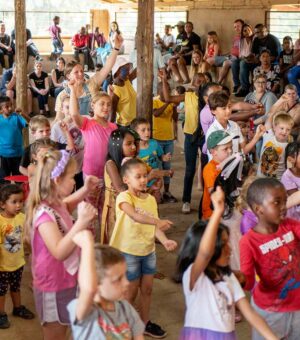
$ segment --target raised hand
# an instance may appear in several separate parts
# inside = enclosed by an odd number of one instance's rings
[[[85,202],[81,202],[78,206],[78,219],[80,222],[80,230],[86,229],[91,223],[93,221],[97,214],[97,210],[89,203]]]
[[[217,211],[222,213],[224,212],[225,204],[225,196],[223,191],[219,185],[216,189],[216,191],[211,194],[211,199],[214,209],[214,211]]]

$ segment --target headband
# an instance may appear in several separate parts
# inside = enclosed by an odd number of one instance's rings
[[[51,173],[51,179],[54,179],[58,177],[63,173],[68,162],[70,158],[70,154],[66,151],[65,150],[61,150],[60,152],[61,154],[61,158],[58,162],[56,166],[54,168]]]

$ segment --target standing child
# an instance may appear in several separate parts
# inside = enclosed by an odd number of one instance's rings
[[[300,319],[300,249],[299,245],[300,233],[300,225],[298,221],[286,218],[287,206],[287,194],[283,185],[276,178],[261,178],[254,181],[250,186],[247,193],[247,202],[258,219],[257,225],[243,236],[240,242],[241,270],[246,278],[245,290],[252,290],[252,304],[254,308],[266,321],[276,335],[281,339],[300,339],[300,333],[299,323]],[[264,339],[253,331],[252,339],[257,340]],[[255,284],[255,272],[259,277],[259,282]]]
[[[59,16],[55,16],[53,19],[53,26],[52,24],[49,28],[49,32],[50,34],[53,47],[53,50],[51,54],[50,61],[51,59],[55,59],[58,57],[62,54],[64,45],[61,38],[61,29],[59,26],[60,21],[60,17]]]
[[[232,340],[236,339],[234,318],[235,317],[235,304],[244,315],[248,322],[254,327],[268,340],[279,340],[271,331],[265,322],[251,307],[236,277],[229,267],[231,249],[229,245],[229,231],[227,227],[220,223],[221,218],[224,211],[224,195],[221,189],[218,187],[215,193],[213,193],[211,198],[214,206],[214,210],[209,222],[204,222],[200,221],[193,224],[189,229],[182,244],[177,262],[177,281],[183,282],[183,287],[186,303],[186,311],[184,327],[180,336],[180,340],[202,340],[221,339]]]
[[[42,324],[44,339],[49,340],[54,338],[58,340],[65,340],[69,320],[66,304],[76,297],[77,285],[77,276],[79,257],[73,238],[76,233],[89,227],[96,214],[96,210],[88,203],[80,203],[99,183],[98,179],[91,176],[87,179],[83,188],[71,195],[75,184],[74,177],[76,170],[76,163],[66,151],[48,151],[39,158],[35,176],[33,178],[30,194],[28,199],[27,216],[27,226],[30,230],[32,253],[32,270],[34,294],[36,309]],[[71,214],[78,204],[78,217],[74,225]]]
[[[128,281],[126,277],[126,261],[119,251],[111,247],[98,245],[94,245],[92,234],[89,231],[85,230],[76,234],[73,240],[81,249],[81,261],[79,271],[78,280],[80,291],[78,298],[70,302],[68,306],[74,340],[81,340],[96,339],[100,340],[115,339],[122,339],[143,340],[144,325],[134,308],[124,299],[126,291],[128,287]]]
[[[141,318],[146,325],[145,334],[157,338],[162,338],[166,336],[166,332],[159,326],[150,321],[149,317],[153,280],[156,269],[155,237],[159,240],[168,251],[174,250],[177,246],[176,242],[168,239],[162,230],[166,230],[171,226],[172,222],[158,218],[157,204],[154,197],[145,192],[147,184],[147,169],[145,163],[138,159],[130,159],[122,166],[121,173],[124,183],[128,185],[128,190],[123,192],[118,195],[116,203],[116,222],[110,242],[110,245],[122,251],[127,263],[127,279],[129,280],[128,297],[129,302],[133,304],[140,288],[140,312]]]
[[[25,215],[21,212],[23,205],[23,195],[22,188],[14,184],[8,184],[1,187],[0,194],[0,206],[1,210],[0,217],[0,329],[9,328],[10,326],[7,315],[5,312],[5,296],[9,287],[13,305],[13,315],[26,319],[30,319],[34,318],[34,314],[21,304],[20,285],[21,285],[22,273],[25,265],[23,245],[23,228],[25,219]]]
[[[0,97],[0,166],[0,182],[4,182],[4,177],[19,174],[19,166],[23,152],[23,145],[22,132],[23,128],[27,126],[27,121],[29,121],[29,117],[21,112],[19,113],[13,112],[12,103],[9,97],[3,96],[5,97]]]

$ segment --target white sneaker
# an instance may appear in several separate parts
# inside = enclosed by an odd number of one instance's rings
[[[84,72],[87,72],[88,70],[88,65],[84,65]]]
[[[191,210],[190,205],[190,203],[189,202],[185,202],[182,207],[182,213],[185,214],[189,214]]]

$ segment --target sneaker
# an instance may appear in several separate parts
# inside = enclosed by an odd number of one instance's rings
[[[88,65],[84,65],[84,72],[88,72]]]
[[[0,329],[6,329],[10,327],[10,323],[9,321],[6,313],[2,313],[4,314],[0,314]]]
[[[169,192],[164,192],[163,195],[163,202],[172,203],[176,203],[178,200]]]
[[[35,60],[39,62],[43,61],[43,58],[39,55],[38,54],[35,58]]]
[[[33,319],[35,316],[32,312],[25,307],[26,306],[21,305],[20,307],[15,307],[14,306],[12,315],[25,319]]]
[[[156,324],[151,322],[152,321],[148,321],[145,328],[144,334],[149,336],[153,338],[160,339],[166,337],[167,333],[167,332],[163,330],[160,326]]]
[[[182,213],[185,214],[189,214],[191,210],[190,205],[190,203],[189,202],[185,202],[182,207]]]

